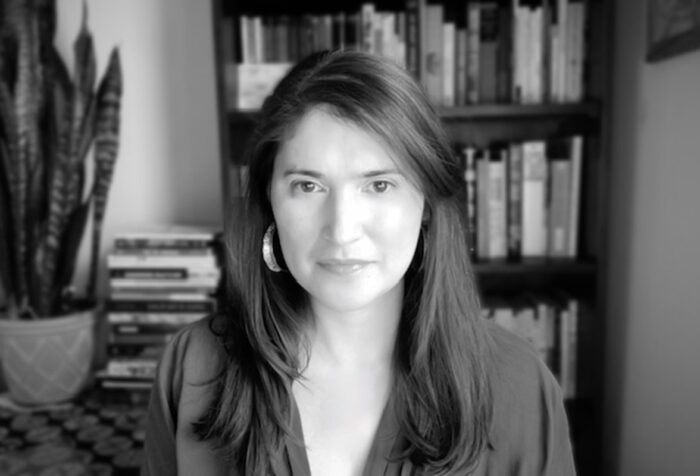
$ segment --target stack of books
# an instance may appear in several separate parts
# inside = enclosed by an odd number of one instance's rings
[[[179,226],[174,226],[157,230],[116,234],[113,249],[107,256],[110,288],[110,296],[106,304],[106,317],[109,328],[107,348],[108,360],[106,367],[96,375],[103,388],[149,389],[155,375],[156,367],[165,345],[181,328],[217,310],[216,292],[219,286],[221,274],[218,232],[209,229]]]

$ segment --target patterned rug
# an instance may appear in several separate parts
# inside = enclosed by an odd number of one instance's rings
[[[145,428],[145,418],[148,396],[147,392],[128,392],[97,390],[91,390],[84,393],[75,403],[28,411],[0,401],[0,475],[43,476],[112,475],[117,476],[138,475],[141,462]]]

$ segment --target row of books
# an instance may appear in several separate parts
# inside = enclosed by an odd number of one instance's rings
[[[221,275],[219,243],[219,235],[216,231],[197,227],[171,226],[153,230],[116,234],[114,246],[107,256],[107,266],[109,274],[110,296],[106,303],[106,318],[109,330],[107,348],[108,359],[106,367],[96,375],[104,388],[150,389],[163,349],[172,336],[185,326],[199,320],[217,309],[216,294]]]
[[[466,206],[470,248],[474,258],[487,260],[531,258],[576,258],[578,247],[583,141],[581,135],[562,138],[499,144],[480,149],[472,146],[458,147],[464,170]]]
[[[559,382],[564,398],[571,399],[578,395],[577,380],[579,325],[581,304],[578,300],[562,293],[555,295],[542,296],[524,295],[509,299],[503,298],[487,298],[482,309],[483,316],[517,335],[531,344],[552,372]]]
[[[318,14],[268,16],[246,15],[222,19],[222,47],[225,63],[228,107],[232,109],[255,109],[291,65],[314,51],[334,49],[356,49],[381,55],[406,68],[422,82],[434,105],[449,107],[483,103],[511,103],[578,102],[584,97],[584,83],[586,3],[579,0],[514,0],[507,5],[495,0],[436,3],[429,3],[425,0],[406,0],[404,11],[379,11],[374,3],[363,3],[358,11]]]

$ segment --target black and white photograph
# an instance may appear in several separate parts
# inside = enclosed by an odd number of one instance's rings
[[[700,467],[700,0],[150,0],[0,0],[0,476],[438,476],[698,476]]]

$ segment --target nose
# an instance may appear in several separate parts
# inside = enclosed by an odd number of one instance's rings
[[[343,245],[351,243],[359,239],[363,231],[363,213],[361,200],[350,191],[346,190],[335,190],[329,194],[325,212],[326,216],[324,231],[324,235],[328,240],[337,245]]]

